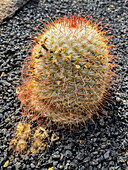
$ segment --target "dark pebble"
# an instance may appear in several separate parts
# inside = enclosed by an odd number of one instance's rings
[[[72,152],[69,150],[68,149],[65,153],[65,157],[67,158],[71,158],[72,156]]]

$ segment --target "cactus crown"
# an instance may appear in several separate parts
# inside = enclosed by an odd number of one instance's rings
[[[109,39],[110,37],[105,36],[106,32],[101,30],[98,26],[101,23],[93,23],[91,19],[84,18],[70,15],[70,17],[65,16],[64,19],[60,17],[53,22],[44,25],[47,27],[35,38],[35,44],[32,50],[32,55],[28,57],[25,66],[22,71],[23,78],[22,79],[22,84],[19,88],[18,95],[22,106],[25,105],[26,107],[27,114],[31,111],[36,118],[41,116],[46,117],[58,123],[71,125],[80,123],[92,118],[92,115],[97,114],[97,111],[102,102],[105,97],[106,91],[110,83],[110,78],[112,74],[111,69],[112,65],[109,61],[111,60],[110,50],[111,46],[108,45]]]

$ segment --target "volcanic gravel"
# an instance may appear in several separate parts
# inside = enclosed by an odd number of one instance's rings
[[[30,170],[33,169],[46,170],[50,168],[56,170],[62,169],[67,170],[123,170],[128,170],[128,55],[127,57],[128,47],[127,25],[128,17],[128,0],[93,0],[95,1],[81,0],[74,1],[68,0],[31,0],[26,6],[18,11],[13,18],[4,21],[0,27],[0,70],[1,74],[0,85],[0,143],[0,165],[1,169],[17,169],[15,170],[24,169]],[[54,20],[57,15],[63,16],[66,14],[79,14],[80,11],[82,16],[92,15],[95,20],[101,17],[103,18],[103,23],[111,24],[105,28],[110,30],[109,35],[116,35],[111,40],[114,45],[117,45],[112,52],[118,60],[113,60],[113,63],[117,64],[117,67],[112,70],[120,77],[113,77],[115,84],[112,85],[113,89],[111,98],[112,102],[110,104],[104,103],[107,107],[103,109],[109,114],[106,116],[102,114],[102,118],[94,117],[95,124],[90,120],[86,127],[77,128],[69,132],[66,128],[58,127],[56,133],[60,138],[59,140],[52,142],[49,141],[48,145],[45,150],[40,152],[39,154],[24,155],[14,154],[12,157],[11,153],[6,151],[6,148],[8,148],[10,139],[13,137],[15,124],[19,121],[22,113],[20,109],[20,103],[16,97],[16,87],[19,81],[20,73],[23,63],[22,63],[26,56],[29,55],[28,49],[30,49],[32,45],[32,37],[38,31],[33,27],[38,27],[43,25],[38,20],[44,21],[46,20],[50,21],[49,16]],[[5,164],[9,163],[6,168],[4,168]]]

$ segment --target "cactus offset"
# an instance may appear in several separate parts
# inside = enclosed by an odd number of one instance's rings
[[[72,125],[72,124],[76,125],[81,122],[85,122],[86,120],[91,119],[94,114],[97,114],[98,109],[105,97],[106,91],[110,83],[110,78],[112,74],[111,69],[112,64],[110,64],[111,59],[110,50],[111,46],[108,45],[109,39],[110,37],[105,36],[105,31],[100,30],[97,23],[93,23],[91,19],[74,16],[66,17],[63,18],[60,17],[50,24],[51,23],[45,24],[46,28],[35,39],[35,45],[32,50],[32,55],[28,59],[22,71],[22,84],[19,88],[18,96],[21,102],[21,105],[25,107],[27,114],[31,112],[34,117],[45,117],[58,123],[65,125]]]

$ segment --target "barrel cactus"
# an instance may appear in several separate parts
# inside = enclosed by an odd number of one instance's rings
[[[48,24],[44,23],[46,25],[35,39],[35,43],[30,56],[26,60],[24,66],[22,70],[21,84],[18,88],[18,96],[21,102],[21,106],[24,107],[24,111],[27,116],[32,115],[35,119],[40,117],[44,117],[57,123],[64,125],[76,125],[82,122],[86,122],[87,120],[92,119],[92,115],[97,114],[99,108],[102,104],[102,102],[105,98],[106,91],[110,84],[110,79],[113,73],[111,71],[112,64],[110,63],[112,56],[110,53],[111,46],[108,45],[110,37],[106,36],[106,32],[101,30],[99,26],[100,22],[94,22],[90,19],[74,16],[70,16],[60,17]]]

